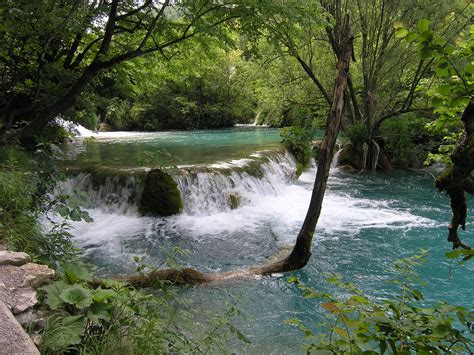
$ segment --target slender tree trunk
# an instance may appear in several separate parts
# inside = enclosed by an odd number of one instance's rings
[[[347,20],[342,32],[342,42],[340,46],[338,62],[338,73],[333,92],[331,109],[328,116],[325,134],[323,139],[316,177],[309,207],[302,227],[297,237],[296,243],[292,251],[288,257],[281,261],[261,268],[255,268],[256,273],[266,274],[276,272],[295,270],[304,267],[307,263],[311,255],[311,246],[317,222],[319,218],[329,175],[330,168],[337,136],[339,132],[344,111],[344,95],[347,85],[347,81],[352,51],[353,36]]]

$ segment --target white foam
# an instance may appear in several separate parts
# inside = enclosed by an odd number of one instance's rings
[[[199,173],[178,178],[178,182],[183,194],[185,210],[181,215],[164,218],[147,218],[139,217],[135,209],[128,209],[119,203],[115,207],[107,208],[100,206],[91,209],[90,213],[96,222],[91,224],[81,223],[74,223],[76,240],[85,245],[100,244],[116,252],[122,237],[139,235],[146,236],[157,232],[165,236],[169,233],[188,236],[196,240],[230,238],[239,233],[258,234],[262,228],[271,230],[276,236],[278,242],[288,242],[293,240],[301,226],[309,205],[316,168],[304,172],[295,184],[288,177],[288,169],[294,168],[291,163],[281,158],[262,165],[263,177],[256,177],[243,173],[232,172],[229,176],[213,172]],[[329,189],[326,193],[316,235],[328,234],[334,237],[341,233],[354,235],[363,229],[384,228],[407,230],[416,227],[431,227],[436,224],[433,220],[417,215],[416,211],[400,208],[390,199],[367,199]],[[88,193],[100,202],[104,193],[118,193],[123,197],[131,196],[126,190],[103,188],[95,196],[93,192]],[[229,193],[236,193],[241,200],[241,206],[233,211],[229,206]],[[338,184],[338,178],[330,177],[329,187],[333,181]],[[159,224],[159,229],[152,227]],[[75,184],[80,185],[80,180]]]

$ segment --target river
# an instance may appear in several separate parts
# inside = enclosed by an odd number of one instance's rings
[[[179,257],[179,262],[205,272],[222,271],[263,263],[283,246],[293,242],[305,216],[317,167],[313,167],[294,180],[295,162],[279,146],[280,139],[275,129],[243,128],[214,131],[98,135],[93,139],[68,145],[65,164],[69,166],[104,166],[123,169],[141,169],[150,164],[149,155],[159,153],[159,164],[176,165],[174,174],[183,196],[184,212],[175,216],[163,218],[140,217],[134,205],[127,200],[133,187],[110,180],[94,192],[85,175],[70,179],[63,188],[69,191],[79,187],[87,192],[92,202],[87,209],[94,223],[73,223],[74,240],[84,249],[86,259],[96,265],[100,274],[129,273],[134,271],[133,255],[146,255],[148,264],[158,265],[164,260],[166,252],[177,246],[189,252]],[[315,237],[312,257],[306,268],[293,273],[314,289],[333,291],[325,280],[325,272],[340,273],[345,280],[353,282],[371,297],[380,298],[394,294],[393,287],[385,282],[394,275],[389,271],[395,259],[411,256],[423,249],[428,250],[427,263],[418,270],[426,283],[422,288],[427,302],[444,300],[465,306],[472,307],[473,262],[462,265],[445,258],[449,245],[446,241],[450,212],[447,196],[436,191],[431,175],[421,172],[397,171],[391,174],[350,174],[333,167]],[[240,281],[226,284],[200,286],[181,290],[179,294],[205,310],[225,310],[225,301],[236,300],[246,317],[233,321],[253,343],[247,346],[229,344],[237,353],[295,353],[301,350],[304,338],[300,331],[284,322],[295,317],[311,328],[320,321],[322,312],[315,301],[303,299],[299,290],[287,281],[289,274]],[[238,168],[257,161],[261,166],[260,173],[252,175]],[[229,207],[225,200],[232,192],[239,196],[240,206],[235,209]],[[463,235],[466,240],[473,237],[470,225]],[[187,176],[179,173],[180,169],[188,169]]]

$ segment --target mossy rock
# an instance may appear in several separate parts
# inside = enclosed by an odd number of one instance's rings
[[[339,156],[338,162],[338,166],[344,165],[349,166],[356,170],[362,170],[363,161],[362,152],[353,145],[351,144],[346,144],[343,148]]]
[[[322,140],[312,141],[312,155],[315,160],[318,161],[320,156],[322,143]]]
[[[229,205],[231,209],[237,209],[240,205],[240,198],[237,194],[233,193],[231,193],[229,197]]]
[[[149,171],[145,179],[143,192],[139,204],[139,210],[141,214],[151,216],[168,216],[176,214],[182,211],[183,205],[180,192],[177,184],[172,177],[161,170],[157,169]]]

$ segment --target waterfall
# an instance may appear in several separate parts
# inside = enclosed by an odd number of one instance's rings
[[[184,209],[183,213],[187,215],[213,215],[253,203],[263,196],[276,196],[289,184],[293,181],[296,164],[293,158],[287,153],[268,152],[253,155],[251,159],[247,159],[204,167],[195,166],[174,170],[170,174],[176,182],[181,193]],[[136,172],[128,172],[117,170],[105,170],[97,169],[92,171],[86,171],[71,177],[60,186],[60,190],[78,200],[84,208],[97,208],[107,213],[124,214],[138,214],[138,206],[143,188],[143,179],[146,171]]]
[[[203,172],[191,172],[175,175],[182,196],[185,213],[189,215],[210,215],[229,210],[236,207],[249,204],[261,196],[276,195],[293,180],[296,165],[292,157],[288,153],[275,155],[265,162],[257,164],[254,162],[242,167],[229,168]]]
[[[84,172],[70,178],[59,186],[59,191],[73,198],[83,207],[87,209],[93,208],[97,208],[107,213],[126,214],[135,214],[137,211],[138,202],[141,195],[142,187],[142,177],[133,175],[114,175],[105,176],[96,172]]]
[[[338,149],[333,158],[331,164],[330,168],[333,169],[337,167],[338,165],[339,158],[341,153],[343,149],[339,143],[338,142]]]

